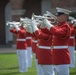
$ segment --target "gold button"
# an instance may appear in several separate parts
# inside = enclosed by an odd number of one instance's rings
[[[53,43],[52,44],[53,46]]]
[[[52,42],[54,41],[53,39]]]

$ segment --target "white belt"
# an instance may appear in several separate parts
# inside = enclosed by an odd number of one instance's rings
[[[53,46],[53,49],[63,49],[68,48],[68,46]]]
[[[74,39],[74,36],[70,36],[70,39]]]
[[[49,46],[38,46],[38,48],[45,49],[51,49],[51,47]]]
[[[37,43],[37,40],[32,40],[32,42]]]
[[[45,49],[65,49],[69,47],[67,46],[38,46],[38,48]]]
[[[26,41],[26,39],[17,39],[17,41]]]
[[[26,37],[26,39],[32,39],[32,37]]]

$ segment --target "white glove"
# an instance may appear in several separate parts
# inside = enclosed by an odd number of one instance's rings
[[[74,24],[75,28],[76,26],[76,21]]]
[[[50,23],[51,22],[46,19],[44,19],[43,22],[46,27],[50,30],[51,26],[52,27],[54,26]]]
[[[27,32],[32,33],[33,33],[32,26],[27,26],[26,29]]]
[[[42,29],[46,28],[46,27],[43,22],[41,23],[40,23],[39,27]]]
[[[15,24],[14,25],[15,28],[18,32],[20,30],[19,26]]]
[[[34,33],[37,29],[38,30],[36,21],[34,19],[31,24],[33,29],[33,31]]]
[[[12,25],[11,24],[9,29],[13,29],[15,27]]]
[[[73,20],[74,25],[76,28],[76,20]]]

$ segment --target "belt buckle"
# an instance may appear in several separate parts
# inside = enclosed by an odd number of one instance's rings
[[[55,48],[53,47],[55,46],[51,46],[51,49]]]

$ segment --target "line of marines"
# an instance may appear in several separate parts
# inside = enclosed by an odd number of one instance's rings
[[[75,47],[75,40],[76,26],[76,22],[75,18],[74,18],[68,15],[72,12],[69,10],[65,9],[57,7],[56,6],[56,11],[57,11],[55,15],[55,17],[51,12],[47,11],[45,12],[47,13],[42,16],[39,15],[39,16],[33,14],[31,19],[24,17],[26,18],[20,18],[20,22],[14,22],[16,21],[10,22],[7,23],[10,25],[10,32],[11,32],[17,35],[16,46],[18,58],[20,72],[27,72],[29,67],[33,66],[32,65],[32,53],[33,53],[35,60],[37,71],[37,75],[70,75],[69,69],[75,67],[75,53],[74,55]]]

